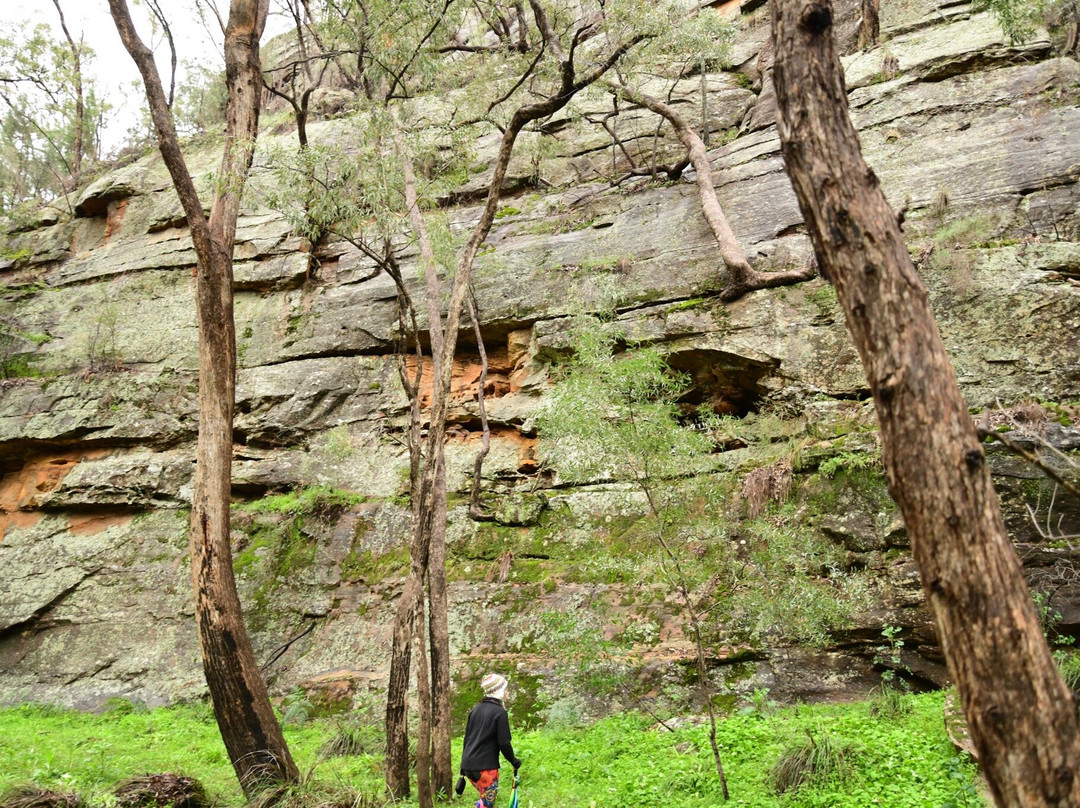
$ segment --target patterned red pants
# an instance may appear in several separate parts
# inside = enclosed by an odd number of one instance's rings
[[[481,771],[479,779],[470,781],[477,790],[481,798],[475,802],[475,808],[493,808],[497,796],[499,784],[499,769]]]

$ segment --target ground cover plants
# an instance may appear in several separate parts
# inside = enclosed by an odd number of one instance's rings
[[[943,692],[900,696],[908,708],[883,717],[873,701],[846,704],[776,707],[763,698],[722,718],[717,730],[731,794],[729,805],[747,808],[863,808],[876,805],[898,808],[972,808],[985,805],[976,788],[974,767],[951,748],[942,720]],[[88,714],[31,704],[0,710],[0,793],[25,784],[80,795],[89,806],[116,806],[113,790],[124,779],[149,773],[172,772],[200,779],[217,806],[239,806],[244,803],[208,706],[192,705],[146,710],[118,701],[102,714]],[[655,804],[679,808],[719,805],[721,797],[705,725],[695,716],[667,720],[673,731],[662,729],[651,717],[625,712],[590,725],[515,732],[515,748],[522,760],[522,806],[548,808],[570,804],[611,808],[633,808]],[[343,751],[335,742],[355,716],[337,717],[285,724],[286,736],[306,781],[289,794],[289,806],[326,805],[336,795],[365,806],[383,806],[381,743],[365,743]],[[453,749],[455,762],[460,754],[460,738]]]

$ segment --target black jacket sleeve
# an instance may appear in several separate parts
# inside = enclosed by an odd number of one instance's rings
[[[515,770],[520,767],[521,761],[515,756],[511,741],[511,735],[508,716],[504,709],[496,720],[498,746],[504,757],[511,763]]]

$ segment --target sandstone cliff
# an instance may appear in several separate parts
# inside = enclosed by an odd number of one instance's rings
[[[872,414],[863,374],[831,290],[823,279],[720,304],[724,276],[690,182],[610,184],[621,159],[605,131],[580,122],[611,107],[600,95],[581,99],[575,114],[531,137],[544,144],[517,157],[504,207],[478,266],[477,293],[491,365],[488,395],[494,438],[485,481],[501,508],[496,523],[476,523],[457,505],[451,524],[451,648],[460,674],[497,658],[528,676],[553,673],[552,662],[530,645],[529,632],[542,614],[571,611],[611,639],[637,626],[636,659],[661,686],[686,683],[669,663],[688,655],[677,606],[661,580],[638,581],[618,564],[641,508],[615,485],[562,486],[555,468],[541,468],[532,417],[545,392],[551,362],[566,353],[568,318],[584,307],[612,305],[631,338],[664,345],[672,364],[694,380],[686,400],[742,417],[757,439],[733,443],[717,460],[732,491],[778,440],[799,442],[794,488],[800,526],[837,544],[849,569],[870,570],[872,605],[822,647],[767,642],[711,648],[718,683],[736,697],[763,686],[784,697],[843,697],[870,688],[882,624],[905,628],[904,666],[917,683],[947,680],[896,514],[875,472],[826,478],[816,471],[829,456],[873,452]],[[88,706],[119,696],[155,703],[198,695],[203,687],[185,560],[196,419],[194,253],[161,158],[149,154],[86,187],[72,212],[45,210],[29,230],[11,235],[0,269],[0,363],[0,702],[41,700]],[[992,18],[960,3],[883,3],[883,45],[845,57],[850,105],[867,156],[895,207],[906,209],[906,229],[969,403],[1030,419],[1066,453],[1080,451],[1080,178],[1080,64],[1043,33],[1024,45],[1010,45]],[[397,433],[406,407],[394,368],[394,287],[366,258],[345,244],[321,245],[313,254],[253,192],[238,227],[236,316],[240,358],[234,471],[236,567],[258,654],[265,658],[302,633],[266,670],[276,693],[303,683],[346,698],[382,681],[403,557],[407,456]],[[760,270],[806,262],[810,248],[779,152],[769,71],[758,67],[767,31],[760,10],[745,13],[732,69],[706,77],[718,193],[741,243]],[[1011,528],[1031,575],[1066,629],[1080,625],[1075,553],[1064,543],[1040,538],[1024,505],[1047,517],[1047,493],[1037,472],[1003,453],[990,451]],[[475,397],[480,357],[467,339],[459,358],[448,460],[451,490],[464,494],[479,438]],[[476,144],[479,165],[448,211],[459,233],[473,221],[495,137]],[[619,116],[627,141],[651,136],[655,121],[633,109]],[[1051,533],[1078,533],[1078,504],[1058,499]],[[551,674],[534,693],[544,706],[574,700]],[[191,147],[192,175],[209,173],[215,149]],[[303,503],[263,497],[317,487],[324,493]],[[312,138],[340,136],[342,120],[311,124]],[[507,549],[516,555],[505,584],[491,576]],[[698,102],[696,76],[675,97],[688,109]],[[717,512],[739,540],[738,503]],[[411,254],[405,276],[420,288]]]

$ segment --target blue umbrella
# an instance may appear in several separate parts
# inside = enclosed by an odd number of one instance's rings
[[[518,808],[519,804],[518,791],[519,781],[519,777],[515,774],[513,781],[512,791],[510,797],[509,808]]]

